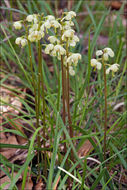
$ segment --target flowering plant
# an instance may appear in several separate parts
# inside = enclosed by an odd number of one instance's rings
[[[45,53],[50,55],[53,57],[57,57],[57,59],[61,61],[62,77],[62,87],[63,97],[62,95],[63,103],[63,121],[66,125],[65,118],[65,103],[66,101],[69,127],[70,132],[70,136],[73,137],[73,131],[71,119],[70,108],[69,89],[70,91],[69,78],[69,74],[74,77],[75,73],[75,68],[81,58],[81,53],[73,53],[70,51],[70,47],[75,47],[77,42],[79,42],[79,39],[72,28],[74,24],[72,20],[76,15],[76,13],[72,11],[68,12],[63,12],[60,18],[56,18],[51,15],[46,16],[38,14],[27,15],[26,19],[14,22],[14,29],[20,30],[23,26],[26,31],[24,35],[16,38],[15,43],[23,48],[27,45],[29,49],[30,61],[32,77],[32,85],[34,89],[35,100],[36,120],[36,124],[39,129],[39,119],[41,115],[41,109],[43,110],[43,136],[45,140],[46,121],[45,95],[43,75],[42,68],[42,56],[41,47],[42,49],[41,39],[48,37],[48,44],[42,44],[46,46],[45,47]],[[33,42],[37,42],[38,46],[38,80],[35,79],[34,74],[34,69],[32,61],[31,50],[31,43],[35,43]],[[38,146],[41,147],[41,141],[38,135]],[[43,102],[43,107],[41,108],[41,103],[40,99],[41,95]],[[48,35],[50,29],[55,35]],[[66,143],[64,143],[64,148],[66,153]],[[45,153],[45,167],[46,165],[46,151]],[[38,171],[40,171],[39,166],[39,159],[38,162]],[[46,167],[43,172],[46,173]],[[44,142],[44,149],[45,147],[45,141]],[[40,151],[37,152],[40,154]],[[36,82],[38,83],[36,86]],[[42,90],[42,96],[41,94]],[[65,139],[65,134],[64,137]]]
[[[107,83],[106,74],[109,74],[111,70],[114,77],[114,73],[118,71],[119,65],[116,63],[112,65],[108,64],[107,63],[108,59],[109,61],[109,57],[114,57],[114,53],[112,49],[108,47],[107,47],[102,50],[100,50],[96,51],[96,56],[99,58],[95,59],[91,59],[91,66],[95,68],[96,69],[101,70],[102,66],[103,66],[104,83],[104,88],[105,104],[105,114],[104,131],[104,159],[106,159],[106,140],[107,124]],[[108,66],[107,70],[106,67],[106,66]]]

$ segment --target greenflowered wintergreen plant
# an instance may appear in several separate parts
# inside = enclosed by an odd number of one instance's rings
[[[58,20],[51,19],[48,23],[48,28],[54,28],[55,35],[53,36],[49,36],[48,39],[50,43],[46,46],[45,51],[46,54],[49,54],[54,57],[58,57],[56,58],[61,61],[62,77],[62,85],[63,97],[62,95],[63,103],[63,121],[65,125],[65,104],[67,104],[67,110],[70,135],[72,138],[73,136],[73,131],[71,119],[70,108],[70,102],[69,93],[70,89],[69,78],[69,74],[74,77],[75,73],[74,67],[76,67],[79,61],[80,59],[81,61],[81,55],[78,53],[74,53],[70,52],[70,47],[75,47],[77,42],[79,42],[79,38],[75,35],[75,31],[71,28],[75,25],[74,24],[72,20],[76,15],[76,13],[72,11],[69,12],[63,12],[61,18],[56,19]]]
[[[75,68],[82,56],[78,53],[73,53],[70,51],[70,47],[75,47],[77,42],[79,42],[79,38],[75,34],[75,30],[71,28],[75,25],[72,20],[76,15],[76,13],[72,11],[68,12],[63,12],[61,18],[56,19],[54,16],[50,15],[46,16],[37,14],[32,14],[27,16],[25,20],[16,21],[14,24],[14,28],[18,30],[24,27],[25,31],[24,34],[16,38],[15,43],[23,48],[28,45],[30,65],[32,77],[32,83],[35,100],[36,124],[37,128],[40,128],[39,119],[43,118],[43,135],[44,139],[45,139],[46,126],[46,115],[45,98],[44,83],[42,71],[42,66],[41,39],[46,38],[47,34],[49,34],[49,29],[54,31],[54,35],[48,37],[49,44],[45,44],[45,53],[57,58],[57,59],[61,61],[62,77],[62,86],[63,118],[63,123],[66,124],[65,120],[66,110],[67,110],[69,129],[70,137],[73,138],[73,131],[70,110],[70,99],[69,94],[70,90],[69,75],[74,76],[75,74]],[[38,47],[38,80],[36,81],[33,64],[32,62],[31,43],[37,43]],[[40,176],[41,173],[39,165],[40,161],[40,151],[38,151],[38,175]],[[44,152],[44,160],[45,166],[44,171],[45,177],[47,172],[46,159],[46,152]],[[41,140],[38,134],[37,139],[38,147],[41,148]],[[64,150],[66,153],[66,144],[64,144]],[[40,98],[42,98],[43,106],[41,106],[41,102]],[[44,140],[43,145],[45,149],[45,140]],[[41,116],[43,111],[43,117]],[[65,133],[64,138],[65,140]]]
[[[15,29],[18,29],[24,26],[24,27],[26,31],[24,35],[20,37],[17,38],[15,42],[17,45],[21,45],[21,47],[28,45],[30,62],[30,65],[32,77],[32,85],[34,90],[35,102],[36,120],[36,125],[38,129],[40,127],[39,120],[42,114],[42,110],[43,112],[43,135],[44,139],[45,139],[46,121],[45,122],[46,115],[45,110],[46,112],[45,104],[45,100],[44,83],[42,71],[42,56],[40,40],[44,37],[45,33],[44,32],[45,28],[42,29],[41,26],[48,21],[47,17],[44,17],[42,13],[42,15],[36,14],[32,14],[34,15],[28,15],[25,20],[15,22],[14,25]],[[32,60],[31,49],[31,44],[32,42],[36,42],[38,46],[38,80],[36,85],[36,82],[33,66]],[[44,166],[44,171],[45,177],[47,172],[46,163],[46,152],[44,152],[44,162],[45,162]],[[41,153],[42,152],[38,151],[38,174],[40,177],[40,167],[39,165],[40,161],[40,155]],[[37,137],[38,147],[41,148],[41,140],[39,136],[39,134]],[[40,98],[42,97],[43,106],[41,108],[41,103]],[[45,140],[44,141],[43,145],[45,149]],[[41,94],[42,91],[42,96]],[[21,24],[22,22],[22,26]]]
[[[112,76],[114,76],[114,73],[118,71],[119,67],[120,66],[116,63],[112,65],[106,63],[109,61],[109,57],[114,57],[114,53],[112,49],[108,47],[107,47],[102,50],[100,50],[96,51],[96,53],[97,59],[91,59],[91,66],[95,68],[96,69],[101,70],[102,66],[103,67],[104,83],[104,89],[105,105],[105,114],[104,131],[104,160],[106,160],[106,140],[107,124],[107,83],[106,74],[109,74],[111,70],[112,72]]]

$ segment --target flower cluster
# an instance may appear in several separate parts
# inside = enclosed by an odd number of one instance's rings
[[[108,48],[103,48],[105,49],[101,50],[96,51],[96,57],[97,55],[98,59],[91,59],[91,66],[95,68],[96,69],[101,70],[102,66],[102,63],[101,62],[103,62],[103,64],[107,65],[108,67],[106,70],[106,74],[109,74],[111,70],[113,75],[114,75],[114,73],[118,71],[119,67],[120,66],[116,63],[112,65],[110,65],[104,62],[106,62],[109,60],[109,57],[114,57],[114,53],[112,49],[107,47]]]
[[[74,24],[72,20],[76,15],[76,13],[72,11],[69,12],[64,12],[61,17],[61,18],[56,19],[54,16],[50,15],[46,16],[37,14],[28,15],[24,21],[22,20],[14,22],[14,25],[15,29],[19,30],[24,26],[26,30],[26,34],[23,36],[17,38],[15,42],[17,45],[21,45],[23,48],[26,44],[27,46],[28,41],[32,42],[36,42],[42,39],[48,31],[54,29],[54,37],[53,35],[48,37],[48,39],[50,43],[46,45],[45,52],[46,54],[50,54],[52,56],[56,56],[60,61],[63,55],[64,65],[66,68],[68,64],[69,66],[69,72],[72,76],[75,74],[74,67],[77,66],[78,61],[81,59],[81,55],[78,53],[73,53],[69,52],[70,47],[75,47],[77,42],[79,42],[79,38],[75,35],[75,31],[71,28],[75,25]]]
[[[71,76],[75,75],[74,66],[77,66],[78,61],[81,59],[81,55],[78,53],[72,53],[68,50],[70,46],[75,47],[77,42],[79,42],[79,38],[75,35],[75,31],[71,27],[75,25],[74,24],[72,20],[72,18],[76,16],[76,13],[72,11],[69,12],[65,12],[62,14],[62,18],[60,18],[56,20],[52,20],[48,23],[50,23],[49,28],[52,27],[56,28],[55,29],[55,35],[53,36],[49,36],[48,41],[49,39],[50,44],[47,45],[45,49],[45,53],[48,54],[52,55],[50,56],[55,56],[60,60],[62,55],[63,57],[64,55],[64,65],[66,68],[68,64],[69,66],[69,72]],[[54,25],[51,24],[53,23]]]

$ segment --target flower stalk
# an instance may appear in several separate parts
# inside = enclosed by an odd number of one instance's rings
[[[63,60],[63,56],[61,54],[61,60],[62,74],[62,97],[63,109],[63,113],[62,117],[64,125],[65,125],[65,82],[66,78],[64,66]],[[64,143],[64,150],[65,154],[67,150],[66,147],[66,143]],[[65,132],[64,134],[64,141],[66,139]]]
[[[46,121],[45,106],[45,100],[44,95],[45,97],[44,87],[44,83],[42,69],[42,57],[41,48],[40,39],[38,42],[38,113],[41,114],[41,108],[40,110],[41,106],[40,104],[41,90],[42,87],[42,99],[43,107],[42,105],[43,117],[43,136],[44,140],[43,144],[44,148],[44,175],[47,176],[47,168],[46,155],[45,146],[46,148],[45,141],[46,136],[45,134],[46,128],[46,124],[45,119]]]
[[[107,84],[106,73],[106,69],[103,57],[102,60],[103,68],[104,82],[104,92],[105,106],[104,119],[105,117],[104,126],[104,160],[106,160],[106,140],[107,126]]]
[[[102,50],[100,50],[96,51],[96,56],[99,58],[95,59],[91,59],[91,66],[95,68],[96,69],[101,70],[101,69],[103,65],[103,69],[104,83],[104,99],[105,103],[104,120],[104,160],[106,160],[106,142],[107,136],[106,138],[107,128],[107,82],[106,75],[110,73],[111,70],[112,72],[112,76],[114,76],[114,73],[118,71],[119,65],[116,63],[112,65],[108,64],[107,63],[108,59],[109,61],[109,57],[114,57],[114,53],[112,49],[108,47],[107,47]],[[108,67],[107,69],[105,68]]]
[[[70,90],[70,86],[69,75],[69,62],[67,62],[67,76],[66,80],[67,88],[67,107],[68,117],[69,129],[70,137],[73,138],[73,131],[71,118],[70,109],[70,92],[69,94]],[[69,57],[68,46],[68,41],[67,39],[66,47],[66,51],[67,59]]]
[[[29,53],[30,65],[32,77],[32,81],[34,90],[35,104],[36,119],[36,127],[39,128],[39,100],[37,100],[37,98],[36,87],[34,74],[32,60],[31,49],[31,45],[29,39],[28,41],[28,45]],[[40,159],[40,152],[38,149],[38,176],[42,175],[40,173],[40,165],[39,167]],[[38,134],[37,139],[38,147],[41,148],[41,141],[39,136]]]

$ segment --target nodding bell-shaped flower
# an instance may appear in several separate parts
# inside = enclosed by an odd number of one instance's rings
[[[26,18],[26,19],[28,22],[32,22],[34,19],[34,15],[28,15]]]
[[[61,29],[62,28],[61,24],[57,21],[55,20],[51,20],[51,26],[55,28],[56,30],[56,28],[60,28]]]
[[[110,55],[110,57],[114,57],[114,53],[112,49],[110,48],[104,48],[103,51],[104,52],[103,55],[104,60],[107,61],[109,57]]]
[[[36,42],[41,39],[44,35],[44,33],[42,33],[39,31],[34,31],[28,35],[28,37],[29,41],[34,42]]]
[[[76,75],[75,74],[75,72],[72,66],[69,66],[69,74],[72,76]]]
[[[27,45],[27,40],[23,38],[21,41],[21,46],[23,47]]]
[[[63,30],[68,30],[72,28],[70,27],[74,26],[74,24],[71,20],[69,21],[65,21],[63,24]]]
[[[74,64],[72,65],[77,66],[78,61],[81,59],[81,54],[77,53],[73,53],[72,55],[67,58],[67,63],[69,63],[69,65]]]
[[[15,42],[17,45],[21,45],[23,47],[27,45],[27,40],[26,39],[22,37],[17,37],[19,38],[16,38]]]
[[[70,20],[74,17],[76,17],[76,13],[73,11],[71,11],[67,13],[66,16],[62,19],[69,20]]]
[[[91,66],[97,68],[99,70],[101,70],[102,64],[96,59],[91,59],[91,63],[90,61]]]
[[[22,27],[21,21],[16,21],[16,23],[15,21],[13,25],[15,29],[20,30]]]
[[[66,30],[62,36],[62,39],[63,41],[67,39],[68,38],[73,38],[75,31],[72,29],[68,29],[70,30]]]
[[[119,67],[120,66],[116,63],[112,65],[106,70],[106,74],[109,74],[111,70],[113,73],[114,73],[118,71]]]
[[[103,51],[102,50],[98,50],[97,52],[96,50],[96,56],[100,56],[103,55]]]
[[[48,54],[50,54],[53,49],[54,49],[54,45],[52,44],[48,44],[45,49],[45,53]]]
[[[55,17],[53,15],[50,15],[46,16],[46,19],[50,21],[53,20],[55,20]]]
[[[54,36],[49,36],[48,39],[50,42],[50,43],[54,43],[53,44],[57,42],[57,43],[61,43],[59,42],[61,41]]]
[[[47,29],[51,28],[51,23],[48,19],[44,24],[44,27]],[[42,24],[41,29],[43,26]]]
[[[76,46],[76,43],[79,42],[79,39],[75,34],[72,39],[72,40],[69,41],[69,45],[73,47]]]
[[[22,37],[18,37],[17,39],[16,37],[15,43],[18,45],[22,44],[21,43]]]
[[[56,45],[54,48],[54,52],[55,50],[57,54],[57,52],[61,55],[62,55],[66,54],[66,50],[60,45]]]
[[[29,34],[33,32],[33,31],[37,31],[38,30],[38,26],[40,25],[37,24],[33,24],[33,25],[29,30]]]

